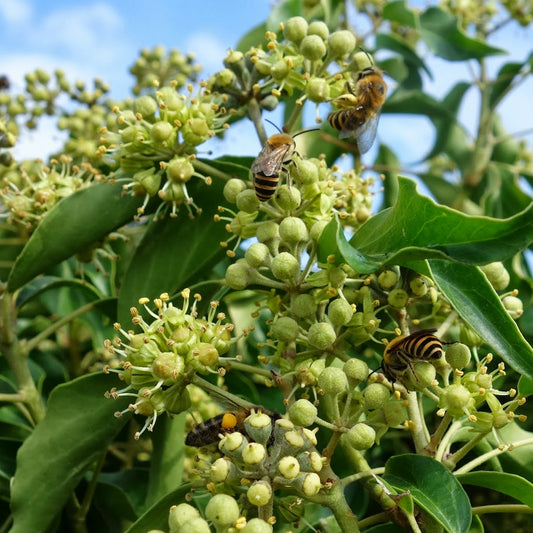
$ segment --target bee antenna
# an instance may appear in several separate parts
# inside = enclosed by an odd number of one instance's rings
[[[291,136],[293,137],[293,138],[300,135],[304,133],[315,131],[320,131],[320,128],[308,128],[297,132]]]
[[[366,55],[369,60],[372,66],[373,65],[375,64],[373,58],[368,52],[368,51],[361,47],[358,48]]]
[[[282,129],[281,129],[274,123],[268,119],[265,119],[266,123],[267,122],[277,129],[279,133],[284,133]]]

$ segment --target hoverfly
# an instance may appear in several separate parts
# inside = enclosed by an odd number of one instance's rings
[[[189,446],[201,447],[210,445],[218,441],[219,436],[238,431],[246,435],[245,424],[245,420],[253,411],[267,414],[272,420],[272,424],[282,416],[278,413],[270,411],[262,407],[249,404],[245,407],[240,403],[238,398],[228,393],[215,392],[215,390],[209,390],[209,392],[214,394],[220,402],[228,406],[229,410],[205,421],[195,426],[187,435],[184,443]]]
[[[292,136],[283,132],[278,127],[279,132],[269,137],[261,151],[251,165],[251,171],[253,178],[256,195],[261,202],[268,201],[274,194],[277,188],[281,172],[292,160],[295,149],[294,137],[302,133],[315,130],[305,130],[298,132]]]
[[[328,122],[333,128],[339,131],[339,139],[354,137],[360,154],[366,153],[372,145],[376,135],[378,122],[381,110],[386,97],[387,87],[383,78],[383,71],[374,66],[368,66],[357,73],[354,86],[347,81],[345,87],[347,92],[334,100],[334,105],[339,109],[328,114]]]
[[[416,380],[417,377],[412,363],[419,361],[428,361],[437,360],[441,358],[443,354],[443,342],[433,334],[437,329],[427,329],[418,331],[408,336],[401,336],[394,339],[387,344],[385,348],[381,367],[385,376],[392,384],[396,381],[400,381],[405,371],[409,368]]]

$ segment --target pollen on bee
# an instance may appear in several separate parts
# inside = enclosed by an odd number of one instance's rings
[[[222,427],[225,429],[231,429],[235,428],[237,424],[237,420],[236,416],[232,413],[225,413],[222,420]]]

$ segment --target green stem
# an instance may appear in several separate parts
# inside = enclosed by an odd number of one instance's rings
[[[303,106],[299,105],[295,105],[291,114],[285,126],[286,131],[291,132],[299,118],[302,112]]]
[[[201,388],[205,391],[215,396],[216,397],[224,399],[225,398],[237,405],[247,408],[256,408],[256,405],[241,398],[210,383],[197,375],[194,375],[192,379],[191,383]]]
[[[410,391],[407,396],[408,404],[407,408],[409,419],[412,424],[412,428],[411,432],[416,452],[421,453],[427,445],[429,440],[427,436],[428,434],[426,425],[418,402],[417,393]]]
[[[93,498],[99,478],[99,475],[104,465],[107,453],[106,449],[100,456],[97,461],[93,471],[92,477],[89,483],[81,504],[77,512],[77,520],[81,522],[85,523],[86,517],[90,509]]]
[[[441,440],[447,429],[453,420],[451,416],[448,412],[446,412],[439,425],[431,437],[429,442],[427,446],[426,445],[426,450],[430,455],[434,455]]]
[[[28,354],[42,342],[62,327],[81,315],[93,309],[99,302],[95,301],[87,304],[81,307],[50,325],[50,326],[34,337],[26,343],[25,348]]]
[[[515,514],[522,513],[533,514],[533,510],[530,506],[526,505],[518,504],[505,504],[501,505],[488,505],[484,506],[472,507],[472,515],[481,515],[491,513],[508,513]]]
[[[264,128],[261,111],[259,104],[256,99],[252,99],[248,102],[247,112],[249,117],[253,123],[259,138],[261,145],[262,146],[266,144],[268,137]]]
[[[10,368],[14,375],[19,390],[19,394],[23,396],[23,405],[28,408],[21,411],[27,416],[29,416],[29,421],[34,424],[38,423],[45,415],[45,409],[44,404],[31,375],[28,364],[28,358],[29,350],[19,342],[15,334],[16,328],[16,309],[14,297],[5,290],[0,297],[0,352],[2,352]]]
[[[219,178],[225,181],[229,181],[232,177],[231,175],[224,172],[215,168],[207,163],[204,162],[197,159],[192,160],[192,164],[195,170],[199,172],[205,176],[209,176]]]
[[[478,434],[467,443],[454,453],[448,458],[442,461],[445,466],[447,466],[450,470],[454,470],[457,463],[471,451],[487,434],[487,432],[483,432]],[[485,457],[490,454],[484,454]]]
[[[233,360],[228,362],[225,366],[228,370],[237,370],[266,377],[267,378],[272,378],[271,372],[267,369],[265,369],[243,363],[237,362]]]

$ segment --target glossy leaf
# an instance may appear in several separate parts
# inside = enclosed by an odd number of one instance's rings
[[[46,415],[20,449],[17,458],[17,467],[12,488],[12,509],[14,520],[11,533],[44,532],[58,515],[81,478],[120,430],[130,417],[114,418],[113,413],[126,407],[131,399],[124,398],[113,401],[104,398],[104,392],[116,384],[116,380],[105,374],[91,374],[57,387],[50,396]]]
[[[12,292],[53,266],[82,250],[92,246],[110,232],[133,220],[136,211],[142,202],[142,198],[130,196],[122,196],[122,184],[106,184],[96,184],[78,191],[57,203],[37,227],[20,254],[10,274],[8,282],[8,290]]]
[[[533,204],[516,216],[503,220],[479,216],[469,216],[447,207],[436,204],[429,198],[418,193],[415,182],[406,178],[399,177],[399,193],[397,202],[392,208],[386,209],[368,220],[355,234],[350,243],[366,260],[391,264],[431,258],[447,258],[473,264],[482,264],[508,258],[533,242]]]
[[[434,54],[450,61],[462,61],[470,59],[477,59],[489,56],[503,54],[504,50],[490,46],[485,41],[471,38],[458,27],[458,19],[440,8],[436,7],[430,7],[423,13],[419,17],[420,24],[419,33],[421,37]]]
[[[526,376],[521,376],[519,380],[518,387],[518,391],[520,395],[526,396],[530,396],[533,392],[533,378],[529,378]]]
[[[274,5],[268,17],[266,25],[267,29],[274,32],[278,32],[280,29],[280,22],[284,22],[294,16],[301,16],[302,10],[302,0],[285,0],[287,1],[280,2]]]
[[[421,57],[417,53],[406,41],[393,34],[381,33],[376,36],[376,49],[386,49],[394,52],[402,56],[406,62],[411,64],[418,69],[424,70],[429,77],[432,78],[432,74],[428,67]]]
[[[387,98],[383,107],[383,112],[390,113],[406,113],[420,115],[426,115],[430,117],[443,118],[449,118],[449,111],[443,105],[443,104],[431,96],[426,94],[419,90],[408,90],[398,89]]]
[[[411,454],[407,454],[393,457],[386,462],[384,479],[393,487],[400,492],[409,491],[416,503],[436,519],[447,532],[454,533],[468,532],[471,520],[471,510],[469,500],[464,490],[453,474],[440,463],[429,457]]]
[[[495,83],[491,87],[489,102],[489,106],[493,109],[495,108],[510,89],[513,83],[522,71],[530,62],[533,54],[530,54],[530,57],[524,63],[514,62],[510,62],[503,65],[498,72]]]
[[[383,8],[382,15],[384,19],[392,21],[408,27],[415,28],[418,22],[418,18],[417,13],[409,8],[405,0],[397,0],[399,1],[386,2]]]
[[[460,483],[495,490],[501,493],[512,497],[533,509],[533,484],[518,475],[501,472],[487,471],[477,471],[456,476]]]
[[[235,48],[238,51],[245,53],[253,47],[260,47],[261,45],[265,46],[267,42],[265,38],[265,34],[267,30],[266,23],[261,23],[253,28],[244,35],[239,41]]]
[[[132,259],[123,281],[123,285],[119,297],[119,321],[128,325],[130,321],[129,309],[138,303],[140,297],[154,298],[165,292],[171,293],[184,289],[188,283],[201,280],[200,273],[224,257],[224,250],[219,243],[229,237],[223,222],[213,223],[213,218],[218,206],[223,200],[223,182],[215,179],[210,187],[203,185],[196,196],[201,199],[202,213],[191,220],[183,212],[176,218],[169,217],[150,222],[145,234]]]
[[[185,497],[191,488],[191,483],[186,483],[171,493],[165,496],[151,507],[133,524],[127,529],[125,533],[146,533],[147,531],[160,529],[166,531],[168,528],[168,522],[169,510],[171,506],[180,504],[185,502]]]
[[[533,379],[533,350],[523,337],[515,322],[511,318],[503,306],[499,297],[492,287],[483,273],[477,268],[468,265],[439,260],[429,260],[431,274],[436,284],[460,315],[495,352],[517,371]]]

